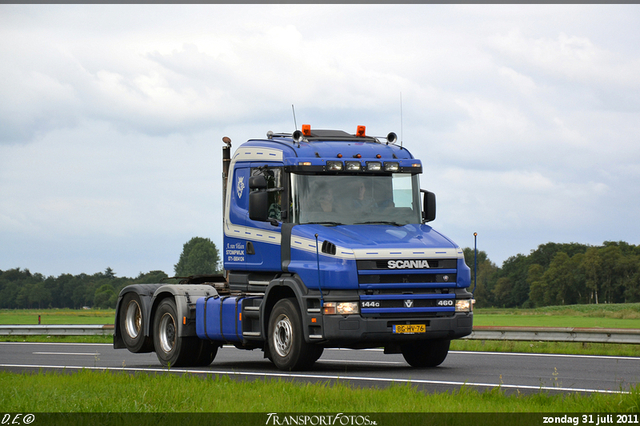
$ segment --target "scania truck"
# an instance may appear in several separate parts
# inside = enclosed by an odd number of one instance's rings
[[[163,366],[209,366],[222,344],[246,350],[258,349],[281,370],[309,370],[327,348],[384,348],[384,353],[400,353],[412,367],[437,367],[447,358],[451,340],[469,335],[473,327],[473,295],[469,292],[470,270],[464,260],[463,251],[454,242],[428,225],[436,217],[436,199],[434,193],[420,188],[420,175],[429,182],[430,170],[399,143],[394,132],[384,137],[368,136],[364,126],[358,126],[355,134],[334,130],[313,129],[308,124],[292,133],[267,133],[266,138],[246,141],[231,156],[231,139],[223,137],[223,245],[221,251],[224,274],[183,277],[178,284],[138,284],[125,287],[118,296],[113,347],[140,353],[154,351]]]

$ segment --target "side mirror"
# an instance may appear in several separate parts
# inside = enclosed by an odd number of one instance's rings
[[[251,191],[249,194],[249,216],[251,220],[262,221],[268,221],[268,193],[266,192],[267,186],[267,182],[263,174],[259,175],[253,176],[249,178],[249,187]]]
[[[420,190],[423,194],[423,206],[422,217],[425,222],[430,222],[436,219],[436,198],[434,193],[424,190]]]
[[[263,190],[257,190],[249,193],[249,218],[252,220],[260,221],[264,222],[268,221],[268,211],[269,207],[268,200],[268,193]]]
[[[249,182],[249,186],[250,190],[263,190],[267,189],[267,182],[265,176],[261,174],[254,176],[250,177]]]

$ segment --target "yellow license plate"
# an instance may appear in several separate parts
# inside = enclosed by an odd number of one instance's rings
[[[425,333],[426,331],[426,325],[424,324],[415,324],[411,325],[394,325],[393,328],[393,333],[399,334],[416,333]]]

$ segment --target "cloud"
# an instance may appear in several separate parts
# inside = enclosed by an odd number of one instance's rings
[[[437,192],[439,211],[434,226],[465,246],[477,230],[490,257],[497,262],[548,241],[600,243],[606,239],[639,242],[634,219],[640,211],[636,181],[640,175],[639,116],[640,61],[637,5],[13,5],[1,5],[0,16],[0,124],[0,234],[3,240],[0,268],[20,266],[46,273],[98,271],[110,266],[123,276],[158,268],[170,273],[183,244],[196,234],[221,243],[220,137],[231,136],[235,148],[246,139],[264,136],[267,131],[292,131],[294,103],[297,124],[354,131],[357,124],[366,124],[369,134],[384,135],[393,130],[424,164],[423,187]]]

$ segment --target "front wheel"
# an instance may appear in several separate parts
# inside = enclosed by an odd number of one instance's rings
[[[178,334],[178,327],[177,314],[175,302],[171,299],[164,299],[158,306],[154,319],[154,345],[156,354],[161,364],[167,367],[189,366],[197,356],[199,339],[190,337],[180,337]]]
[[[295,299],[284,299],[277,302],[274,307],[270,317],[268,331],[268,342],[270,358],[273,363],[281,370],[301,370],[310,368],[322,353],[322,349],[304,341],[302,322]]]
[[[441,364],[447,357],[450,345],[450,339],[443,339],[441,340],[421,340],[403,344],[401,347],[402,354],[406,361],[413,367],[423,368],[426,367],[435,367]]]
[[[207,340],[199,340],[194,355],[190,361],[190,365],[193,366],[202,367],[210,365],[213,361],[216,355],[220,345],[211,341]]]

